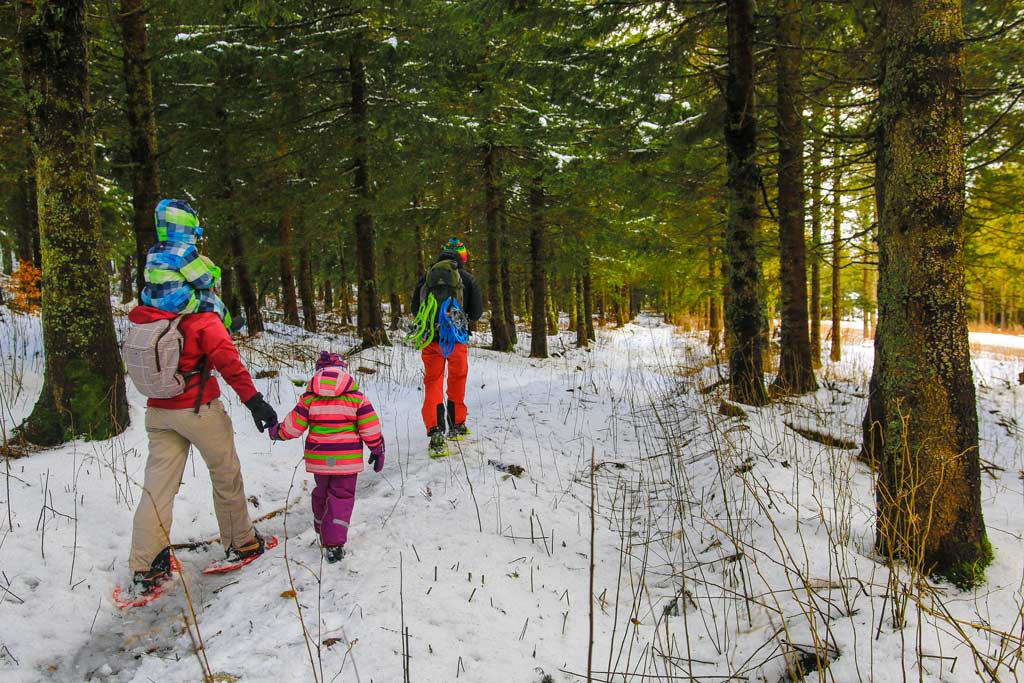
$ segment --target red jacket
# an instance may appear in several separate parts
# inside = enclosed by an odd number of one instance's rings
[[[203,355],[209,359],[209,368],[218,372],[234,390],[242,401],[246,402],[258,393],[256,388],[219,316],[211,311],[185,315],[179,326],[184,342],[178,368],[183,372],[192,372]],[[195,407],[199,389],[198,378],[189,380],[189,389],[179,396],[168,399],[148,399],[147,406],[168,409],[191,409]],[[132,323],[142,324],[177,317],[174,313],[167,312],[141,304],[129,312],[128,318]],[[221,393],[217,377],[210,376],[203,388],[202,403],[207,403],[219,397]]]

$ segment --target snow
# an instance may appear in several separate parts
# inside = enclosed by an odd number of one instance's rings
[[[542,361],[488,351],[486,334],[473,339],[468,396],[472,434],[448,459],[429,460],[420,415],[421,367],[417,353],[401,345],[353,357],[350,365],[382,418],[388,447],[385,470],[361,474],[347,557],[339,566],[322,564],[311,522],[308,478],[301,466],[301,443],[270,444],[231,391],[225,391],[254,517],[289,506],[287,512],[258,524],[261,531],[281,537],[281,545],[238,573],[210,577],[199,573],[220,551],[179,552],[184,582],[149,607],[119,613],[109,597],[114,586],[127,580],[128,541],[147,450],[141,399],[131,386],[132,426],[110,441],[81,441],[12,461],[0,491],[0,675],[4,681],[200,681],[203,667],[247,681],[300,681],[319,680],[392,682],[402,680],[404,641],[413,681],[579,681],[587,672],[591,483],[595,481],[594,672],[616,671],[615,682],[732,676],[774,683],[786,676],[786,651],[830,652],[829,681],[875,680],[974,681],[982,659],[1010,681],[1019,656],[1024,521],[1020,512],[1024,445],[1020,423],[1024,389],[1015,383],[1021,359],[980,352],[975,358],[983,459],[998,468],[983,476],[985,516],[996,557],[985,586],[966,594],[944,584],[909,590],[904,629],[894,628],[889,583],[911,585],[906,567],[889,568],[875,555],[872,478],[853,450],[824,447],[796,435],[785,423],[857,440],[872,352],[870,342],[844,345],[844,360],[821,368],[822,389],[810,396],[751,410],[747,421],[717,415],[720,393],[699,391],[719,378],[701,340],[645,316],[619,330],[602,329],[592,351],[573,349],[571,334],[548,338],[555,357]],[[255,383],[280,414],[292,407],[317,349],[346,351],[355,341],[343,335],[312,335],[278,324],[269,333],[240,347],[250,369],[280,371]],[[29,413],[42,380],[39,320],[4,312],[0,322],[0,407],[5,432]],[[201,540],[217,534],[202,458],[191,458],[175,503],[174,542]],[[996,347],[1015,347],[1014,337],[982,340]],[[494,465],[524,467],[520,478]],[[193,646],[197,621],[204,651]]]

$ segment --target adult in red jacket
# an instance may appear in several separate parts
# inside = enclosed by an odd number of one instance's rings
[[[185,315],[178,327],[184,339],[179,365],[181,372],[190,378],[184,393],[169,399],[148,399],[145,422],[149,445],[142,495],[134,518],[130,559],[135,584],[143,591],[151,590],[169,577],[171,568],[170,539],[174,498],[180,485],[190,446],[195,446],[207,464],[212,481],[214,505],[220,532],[220,539],[230,558],[239,560],[261,554],[265,546],[249,517],[238,455],[234,444],[232,423],[220,399],[221,390],[218,380],[209,374],[215,369],[240,397],[252,414],[260,432],[278,422],[276,413],[257,391],[226,329],[216,313],[205,312]],[[177,317],[171,313],[147,306],[138,306],[129,313],[129,321],[139,324]]]

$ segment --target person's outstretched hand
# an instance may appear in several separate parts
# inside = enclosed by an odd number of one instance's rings
[[[269,438],[273,441],[282,440],[279,434],[280,428],[280,423],[276,423],[268,429],[268,434]]]
[[[379,452],[372,452],[368,460],[369,464],[372,465],[374,472],[379,473],[383,468],[385,459],[385,455],[383,451]]]
[[[263,399],[262,394],[258,393],[244,403],[252,415],[258,430],[262,433],[265,430],[277,424],[278,420],[277,415],[273,408]]]

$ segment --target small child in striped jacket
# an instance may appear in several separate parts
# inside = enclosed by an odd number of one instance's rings
[[[296,438],[308,430],[304,448],[306,471],[314,475],[315,487],[312,496],[314,526],[320,538],[328,563],[342,560],[354,503],[357,476],[363,469],[363,443],[371,452],[369,462],[375,472],[380,472],[384,466],[385,448],[380,422],[371,404],[347,370],[347,364],[337,354],[323,351],[316,362],[316,371],[296,406],[283,421],[269,430],[271,440],[286,440]]]

